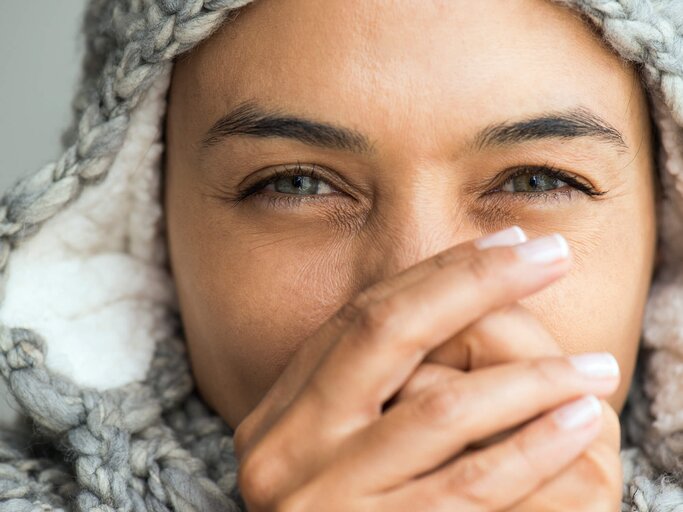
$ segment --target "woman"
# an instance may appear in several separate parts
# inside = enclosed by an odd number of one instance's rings
[[[133,510],[617,510],[674,510],[683,503],[680,480],[678,318],[681,200],[678,182],[683,118],[683,8],[676,1],[554,2],[543,0],[397,3],[287,0],[247,2],[91,2],[84,26],[89,39],[83,84],[75,100],[76,124],[66,135],[64,157],[14,186],[4,197],[1,255],[4,278],[0,364],[11,406],[4,414],[2,491],[6,510],[30,510],[37,506]]]

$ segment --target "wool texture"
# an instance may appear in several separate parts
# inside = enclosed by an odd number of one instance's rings
[[[253,0],[90,0],[82,26],[86,44],[81,81],[73,102],[73,123],[62,135],[64,150],[59,158],[11,186],[0,200],[0,373],[7,405],[0,422],[0,512],[59,511],[245,511],[237,483],[238,464],[233,449],[233,431],[205,405],[195,390],[172,282],[165,269],[166,257],[158,197],[162,118],[173,59],[205,39]],[[582,16],[619,56],[637,65],[648,93],[658,138],[657,163],[666,195],[658,206],[658,228],[663,257],[652,284],[636,371],[622,415],[623,512],[683,512],[683,61],[683,2],[679,0],[552,0]],[[113,268],[123,276],[120,282],[101,280]],[[108,351],[108,362],[97,361],[100,351]]]

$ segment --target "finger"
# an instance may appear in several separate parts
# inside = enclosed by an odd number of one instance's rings
[[[347,431],[345,424],[354,429],[360,424],[376,419],[381,411],[381,405],[396,392],[428,352],[484,314],[539,290],[565,273],[570,267],[569,250],[565,240],[558,234],[515,246],[490,248],[452,264],[447,260],[443,264],[443,269],[381,301],[370,304],[344,333],[320,363],[294,406],[312,408],[341,432]],[[545,256],[538,259],[527,256],[538,247]]]
[[[516,245],[527,240],[526,234],[517,226],[513,226],[488,236],[463,242],[429,258],[387,279],[378,282],[362,291],[352,300],[341,306],[319,329],[316,333],[315,340],[301,347],[300,352],[306,357],[297,357],[307,363],[311,361],[310,355],[314,353],[319,356],[329,347],[327,342],[345,330],[369,304],[386,299],[390,295],[417,283],[429,275],[442,271],[445,264],[455,263],[471,256],[480,250],[491,247]],[[285,383],[289,380],[290,376],[298,376],[305,372],[298,371],[297,363],[293,358],[288,367],[283,373]],[[293,387],[287,386],[288,390]]]
[[[487,512],[506,509],[525,497],[564,468],[586,448],[599,432],[601,425],[600,402],[593,397],[572,402],[566,406],[575,407],[577,402],[587,403],[589,408],[582,416],[584,423],[576,423],[581,417],[574,416],[573,428],[565,428],[556,421],[556,409],[535,420],[503,442],[458,458],[435,471],[388,492],[378,499],[382,510],[411,510],[416,502],[431,512],[443,512],[455,510],[462,512]]]
[[[465,375],[463,371],[446,366],[442,364],[426,363],[422,363],[417,368],[398,392],[398,393],[385,403],[383,412],[397,404],[413,397],[425,389],[436,384]]]
[[[610,510],[618,510],[622,495],[623,475],[620,457],[620,427],[618,415],[606,401],[602,400],[602,419],[600,433],[579,456],[557,474],[539,487],[532,493],[505,512],[527,512],[531,510],[576,510],[600,512]],[[590,496],[590,500],[586,500],[586,496]]]
[[[436,377],[446,379],[450,371],[444,364],[454,364],[466,368],[474,368],[537,356],[550,355],[561,351],[559,346],[537,319],[525,308],[517,303],[484,316],[450,340],[431,352],[425,359],[441,363],[423,363],[420,367],[428,375],[401,393],[400,400],[406,400],[420,391],[422,382],[425,387],[436,382]],[[591,505],[596,504],[595,510],[606,510],[610,507],[600,508],[598,494],[607,494],[602,501],[620,500],[621,494],[621,466],[619,458],[621,431],[618,417],[610,405],[603,401],[603,419],[600,434],[582,454],[561,472],[508,512],[521,512],[531,510],[550,510],[553,503],[556,510],[580,509],[576,500],[583,500],[586,495],[595,495],[597,500],[591,500]],[[501,442],[522,427],[521,425],[468,445],[466,452]]]
[[[299,347],[278,379],[247,418],[236,429],[234,437],[236,455],[240,458],[249,447],[260,438],[281,415],[282,411],[287,407],[332,344],[369,304],[384,300],[392,294],[420,282],[428,275],[442,273],[445,265],[452,265],[471,256],[480,250],[495,247],[516,245],[527,240],[525,233],[517,225],[490,235],[464,242],[450,248],[364,290],[353,300],[345,304],[317,330],[315,334]]]
[[[332,329],[325,334],[336,334],[347,328],[369,304],[383,300],[399,291],[416,284],[435,273],[440,273],[444,268],[471,257],[483,250],[495,247],[507,247],[517,245],[527,241],[527,237],[523,230],[517,226],[511,227],[484,237],[469,240],[449,248],[408,268],[401,272],[382,281],[376,283],[359,293],[354,300],[347,303],[343,306],[333,315],[325,328]]]
[[[558,234],[511,247],[495,247],[482,250],[465,259],[452,262],[445,257],[440,260],[443,268],[417,283],[367,307],[323,359],[299,394],[257,441],[247,440],[246,457],[269,436],[270,446],[287,447],[292,457],[282,454],[280,467],[296,466],[296,460],[327,460],[324,448],[360,429],[381,416],[381,405],[399,388],[429,350],[488,311],[514,301],[541,288],[564,274],[571,264],[566,241]],[[302,443],[300,437],[302,431],[308,431],[307,443]],[[315,422],[316,430],[310,430],[310,423]]]
[[[427,363],[422,363],[398,393],[383,405],[383,413],[400,403],[411,399],[424,390],[441,382],[450,381],[468,374],[460,370],[439,364]],[[480,448],[503,440],[524,425],[519,425],[493,435],[487,438],[472,443],[467,447],[465,451],[472,449]]]
[[[483,316],[450,339],[430,352],[424,359],[432,364],[438,363],[460,369],[466,370],[545,356],[563,355],[564,351],[537,318],[529,310],[518,303],[513,303]],[[502,441],[522,426],[518,426],[495,434],[490,437],[475,442],[469,447],[473,449],[481,448]]]
[[[473,369],[538,357],[564,354],[558,343],[529,311],[518,303],[513,303],[483,315],[467,327],[434,349],[429,352],[415,372],[392,400],[392,404],[409,398],[439,380],[446,379]]]
[[[465,371],[482,367],[535,357],[563,355],[564,351],[535,315],[518,303],[512,303],[483,316],[445,342],[429,352],[425,358],[425,362],[437,363]]]
[[[468,375],[467,373],[460,370],[439,364],[427,363],[422,363],[406,383],[397,394],[384,404],[383,409],[383,413],[400,403],[411,399],[426,389],[442,382],[448,381]],[[524,425],[519,425],[504,431],[499,432],[481,440],[471,443],[465,450],[481,448],[503,440]]]
[[[563,357],[551,357],[522,361],[475,370],[450,382],[442,382],[428,388],[413,399],[396,405],[379,419],[345,441],[341,457],[334,461],[338,478],[346,480],[349,487],[370,486],[369,492],[381,491],[430,470],[454,456],[473,442],[532,419],[550,408],[587,393],[603,396],[613,393],[619,382],[619,374],[596,376],[585,375],[574,365],[575,358]]]

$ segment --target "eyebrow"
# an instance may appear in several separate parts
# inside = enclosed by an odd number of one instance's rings
[[[205,148],[212,146],[231,136],[242,135],[267,138],[277,137],[293,139],[309,145],[325,148],[352,152],[362,154],[370,154],[374,152],[373,145],[367,137],[356,130],[285,114],[274,110],[268,110],[251,101],[247,101],[240,104],[229,113],[217,121],[209,130],[201,142],[201,146]]]
[[[365,155],[374,154],[374,146],[367,136],[358,131],[348,128],[303,118],[260,106],[255,101],[247,101],[240,104],[213,124],[201,141],[201,147],[206,149],[232,136],[242,135],[265,138],[287,138],[318,147],[351,152]],[[472,140],[472,148],[479,150],[489,147],[510,145],[545,139],[573,139],[587,137],[595,138],[623,150],[629,149],[621,133],[598,115],[584,107],[577,107],[569,110],[545,113],[530,118],[493,124],[481,130]]]
[[[622,134],[614,127],[598,115],[584,107],[577,107],[570,110],[550,113],[520,121],[503,123],[491,125],[479,132],[474,139],[473,147],[480,150],[491,146],[516,144],[534,140],[553,138],[570,139],[585,137],[594,137],[614,146],[620,150],[629,149]]]

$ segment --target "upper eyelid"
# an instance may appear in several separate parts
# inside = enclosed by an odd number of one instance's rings
[[[540,165],[522,165],[509,168],[502,179],[498,175],[486,183],[484,187],[474,185],[470,191],[477,192],[483,190],[482,196],[501,191],[501,187],[511,179],[517,176],[525,174],[531,174],[535,172],[543,173],[556,178],[567,183],[570,187],[591,197],[596,196],[601,196],[607,193],[607,190],[602,190],[596,186],[588,179],[573,172],[562,169],[549,163],[545,163]],[[524,192],[510,193],[519,195],[522,194],[541,195],[544,193],[552,193],[554,190],[543,192]],[[497,183],[496,188],[491,188],[493,183]]]
[[[490,187],[497,181],[499,186],[511,179],[517,176],[525,174],[542,173],[552,176],[561,176],[563,178],[572,178],[579,182],[581,180],[575,177],[572,173],[568,172],[549,164],[544,164],[540,165],[524,165],[512,167],[503,172],[504,176],[501,178],[500,173],[486,183],[486,187]],[[586,186],[593,187],[590,184]]]

